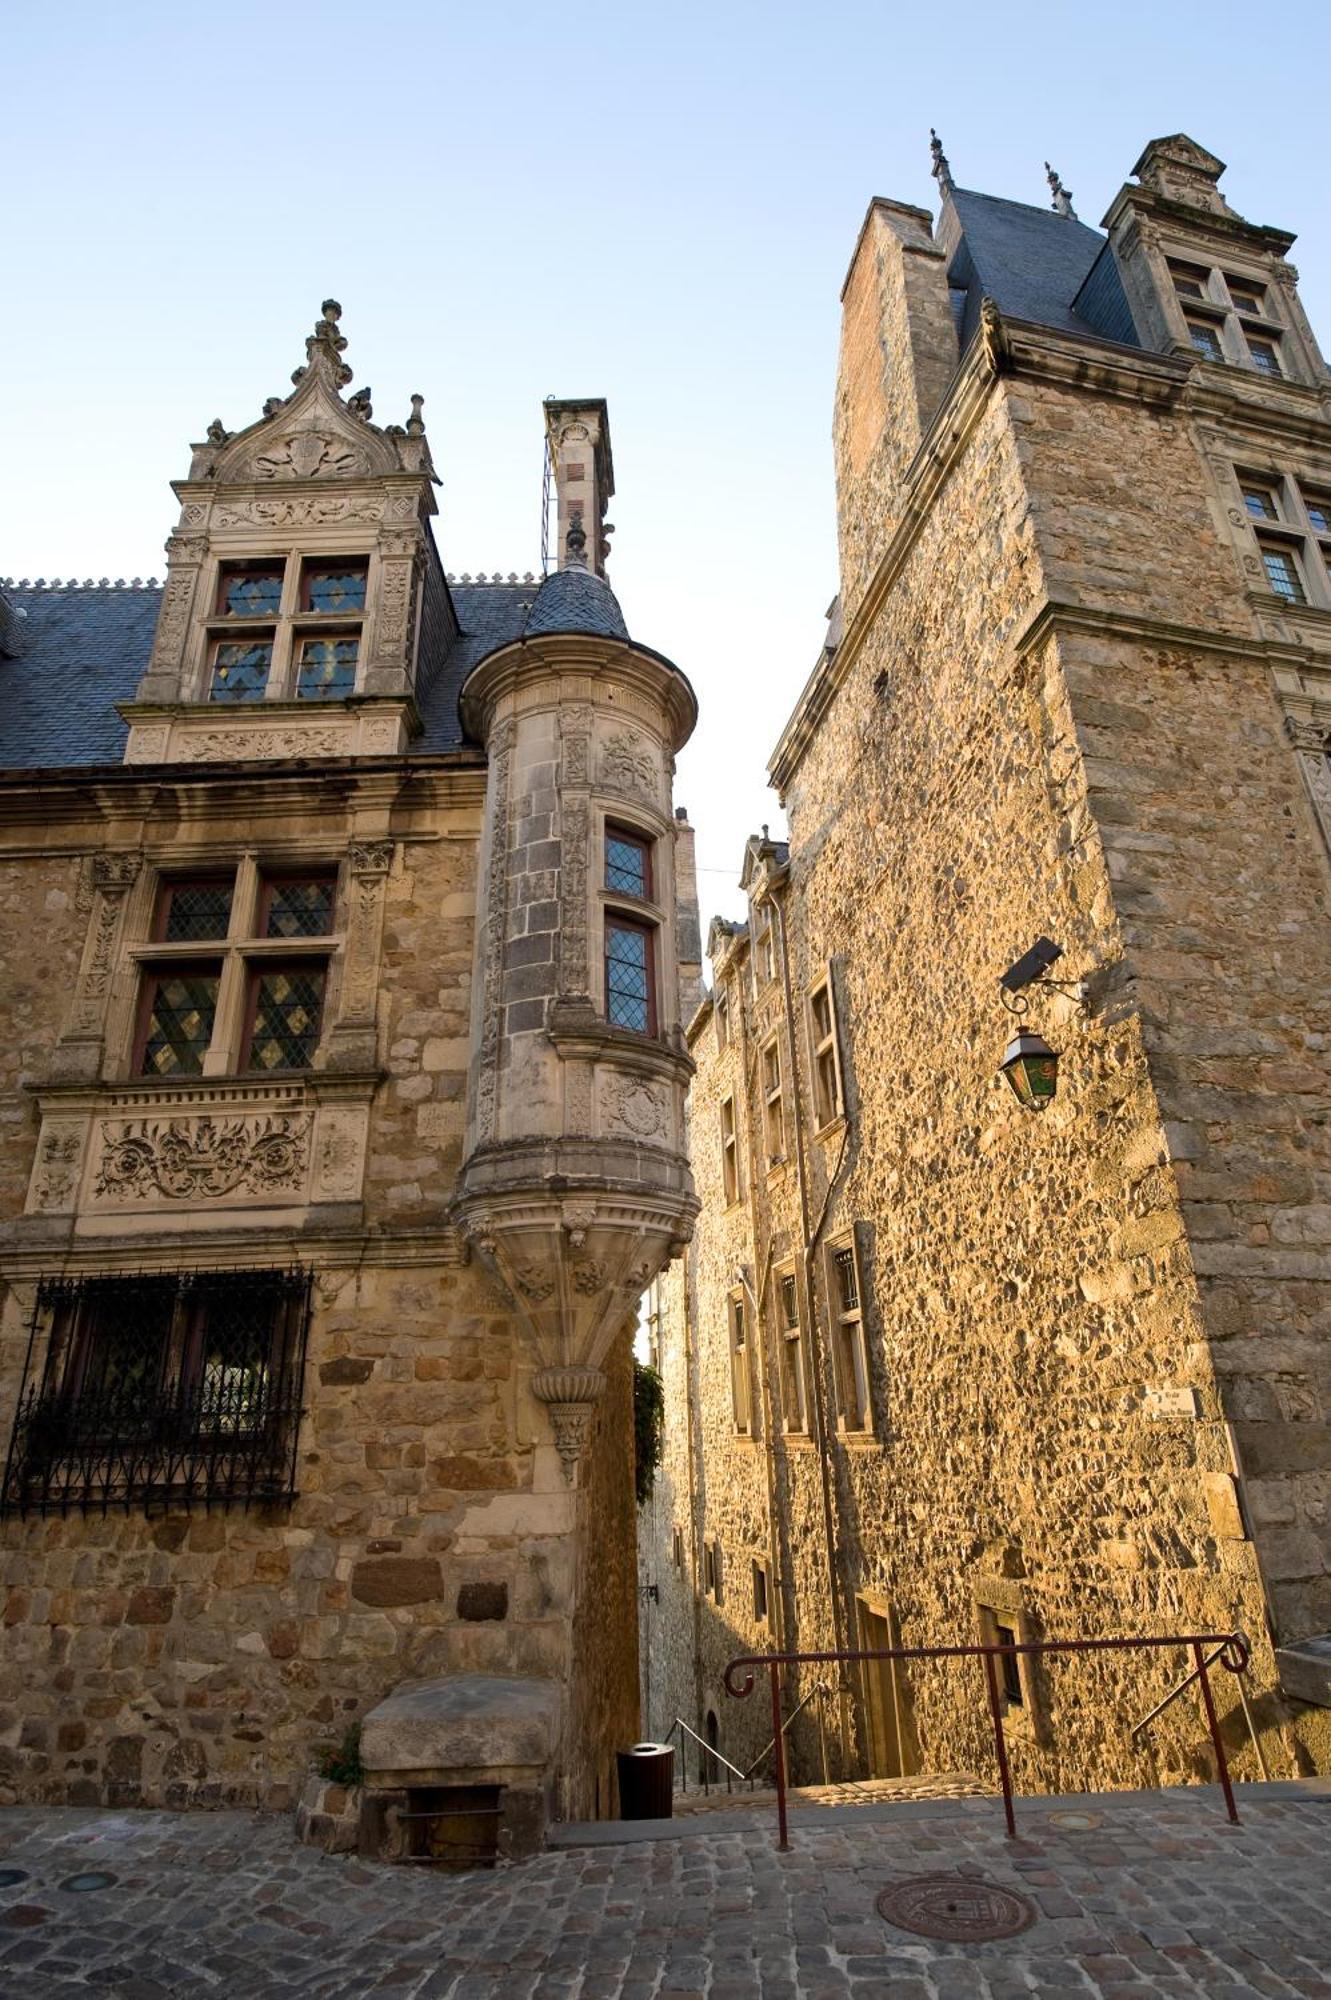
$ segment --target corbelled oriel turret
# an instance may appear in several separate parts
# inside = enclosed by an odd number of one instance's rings
[[[489,919],[477,937],[467,1146],[456,1213],[463,1230],[513,1302],[531,1346],[534,1395],[549,1408],[566,1477],[572,1480],[612,1342],[629,1338],[639,1295],[688,1235],[696,1208],[684,1146],[684,1094],[692,1069],[680,1028],[671,775],[674,756],[692,731],[697,706],[686,678],[664,657],[633,641],[602,569],[601,514],[613,481],[605,405],[547,404],[552,459],[558,484],[561,564],[539,589],[520,639],[485,659],[463,687],[463,721],[488,750],[489,773],[480,877]]]

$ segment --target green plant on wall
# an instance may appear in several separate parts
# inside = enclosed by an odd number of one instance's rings
[[[361,1723],[357,1720],[348,1729],[338,1748],[325,1747],[318,1753],[317,1768],[321,1777],[330,1782],[350,1787],[359,1786],[363,1781],[363,1771],[360,1752]]]
[[[658,1371],[634,1359],[635,1487],[638,1505],[644,1504],[652,1492],[655,1475],[663,1456],[664,1391]]]

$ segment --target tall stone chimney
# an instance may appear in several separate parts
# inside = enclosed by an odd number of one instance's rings
[[[576,520],[586,536],[586,567],[604,579],[612,525],[604,520],[614,488],[613,463],[605,399],[548,399],[544,406],[547,441],[557,499],[557,569],[569,566],[568,532]]]

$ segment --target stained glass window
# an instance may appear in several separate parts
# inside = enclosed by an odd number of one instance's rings
[[[173,882],[163,885],[155,935],[161,940],[171,942],[223,939],[227,934],[230,917],[233,885],[230,878],[211,880],[196,880]]]
[[[360,641],[353,637],[306,639],[302,644],[296,692],[298,699],[315,700],[339,699],[354,693]]]
[[[218,613],[225,616],[256,618],[275,618],[279,613],[284,571],[277,567],[270,570],[223,570],[219,586]]]
[[[245,1068],[264,1071],[309,1069],[318,1042],[325,985],[325,968],[320,964],[298,964],[256,970],[252,976],[252,1022]]]
[[[271,665],[272,642],[237,642],[220,642],[214,649],[210,700],[215,702],[257,700],[264,698]]]
[[[271,878],[265,883],[263,935],[269,938],[289,938],[326,935],[331,929],[335,892],[334,877],[305,878]]]
[[[610,919],[606,923],[606,969],[607,1017],[612,1024],[643,1033],[653,1032],[649,933],[644,927]]]
[[[216,966],[199,967],[176,967],[152,977],[146,995],[146,1024],[138,1071],[143,1075],[199,1074],[211,1040],[216,1010],[219,976]]]
[[[651,894],[648,842],[612,828],[606,833],[605,885],[608,889],[644,898]]]
[[[310,612],[342,614],[363,610],[366,602],[367,570],[364,564],[306,568],[304,575],[303,607]]]

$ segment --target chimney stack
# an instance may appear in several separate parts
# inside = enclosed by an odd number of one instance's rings
[[[585,534],[585,552],[577,553],[577,566],[585,566],[604,580],[612,525],[604,519],[614,489],[613,468],[606,401],[602,399],[563,399],[551,397],[544,404],[547,440],[557,500],[557,568],[570,567],[569,532],[576,520]]]

